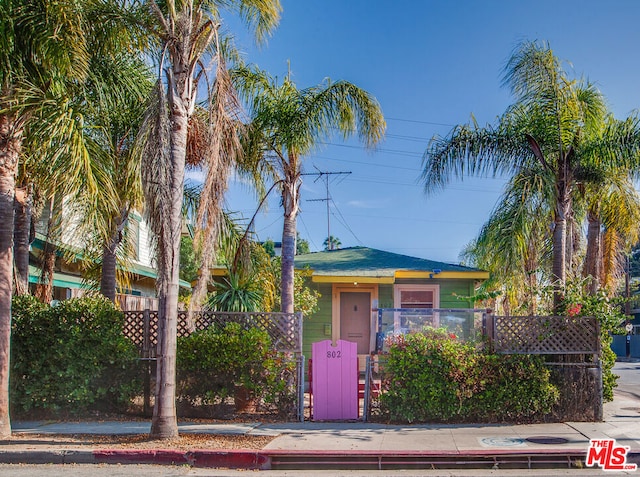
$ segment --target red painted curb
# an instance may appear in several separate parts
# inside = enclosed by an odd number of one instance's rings
[[[113,449],[109,450],[97,450],[92,453],[96,463],[123,464],[172,464],[176,465],[187,464],[197,467],[214,467],[241,468],[257,470],[266,470],[270,468],[270,458],[261,451],[241,450],[226,450],[222,451],[202,450],[183,451],[175,450],[146,450],[124,449]]]
[[[262,451],[235,450],[223,451],[195,450],[187,452],[187,456],[191,464],[195,467],[214,467],[237,468],[256,470],[270,470],[271,458]]]
[[[176,450],[147,450],[125,449],[115,449],[113,450],[95,450],[93,454],[97,463],[126,463],[149,464],[184,464],[189,463],[186,458],[185,452]]]

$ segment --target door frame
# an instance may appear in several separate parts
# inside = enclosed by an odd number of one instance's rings
[[[377,329],[377,322],[374,318],[374,304],[378,303],[378,284],[358,284],[357,282],[352,284],[333,284],[332,289],[332,340],[335,344],[340,337],[340,326],[341,322],[340,311],[340,293],[366,292],[370,293],[370,303],[371,307],[370,316],[370,326],[369,349],[373,351],[375,344],[375,336]]]

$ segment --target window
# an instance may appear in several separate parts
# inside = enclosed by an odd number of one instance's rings
[[[394,286],[394,308],[408,309],[427,310],[435,309],[439,308],[439,285],[411,284],[403,284]],[[398,311],[393,313],[393,328],[395,333],[407,333],[416,331],[420,331],[426,326],[437,328],[439,325],[439,312],[425,311]]]
[[[439,304],[439,287],[436,285],[396,285],[394,293],[394,308],[408,308],[423,309],[438,308]]]

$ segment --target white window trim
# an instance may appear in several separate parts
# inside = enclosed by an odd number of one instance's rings
[[[433,308],[439,308],[440,289],[440,285],[422,284],[396,284],[394,287],[394,308],[401,308],[401,291],[432,291],[434,297],[433,304]]]

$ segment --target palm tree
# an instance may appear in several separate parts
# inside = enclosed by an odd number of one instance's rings
[[[11,431],[8,408],[9,341],[11,325],[11,288],[13,273],[12,243],[14,232],[14,211],[15,179],[22,153],[24,139],[32,125],[47,122],[51,135],[39,137],[41,151],[57,150],[50,163],[51,169],[56,169],[57,159],[67,154],[76,159],[82,156],[82,143],[77,141],[79,130],[72,123],[77,118],[61,116],[59,107],[65,98],[64,89],[73,80],[82,81],[86,72],[88,55],[85,40],[87,3],[70,1],[66,2],[6,0],[0,8],[0,120],[0,284],[0,383],[0,436],[9,436]],[[79,171],[72,168],[66,172],[71,176]],[[65,135],[65,141],[60,140],[61,134]]]
[[[346,138],[356,132],[361,140],[367,147],[371,147],[381,140],[385,130],[385,123],[380,106],[373,96],[348,81],[327,82],[307,89],[298,89],[288,76],[281,82],[254,68],[238,68],[235,76],[239,89],[249,104],[251,122],[245,144],[245,154],[275,178],[280,188],[284,217],[282,241],[282,289],[281,312],[294,313],[294,259],[296,248],[296,219],[299,209],[302,163],[305,157],[336,129]]]
[[[517,100],[498,121],[496,126],[480,127],[476,124],[457,126],[447,138],[434,138],[425,155],[423,177],[426,192],[430,192],[448,182],[451,177],[466,174],[502,174],[512,177],[524,168],[539,168],[543,175],[553,178],[553,189],[546,189],[552,207],[553,233],[552,277],[557,287],[555,303],[559,303],[567,269],[567,246],[568,224],[573,214],[572,199],[576,170],[579,165],[579,151],[591,129],[600,125],[605,114],[604,99],[591,83],[571,81],[562,69],[559,61],[546,43],[524,42],[514,51],[505,68],[504,81]]]
[[[115,302],[117,283],[126,286],[128,276],[118,271],[126,267],[117,267],[118,263],[128,262],[133,253],[128,226],[131,212],[142,209],[142,190],[140,180],[140,151],[133,146],[153,84],[150,72],[140,56],[124,53],[108,57],[102,56],[92,58],[85,94],[92,101],[83,101],[85,117],[89,123],[87,134],[92,143],[92,163],[110,181],[94,195],[87,195],[82,187],[77,187],[70,201],[74,208],[74,214],[80,221],[74,231],[75,236],[86,238],[84,254],[90,271],[96,273],[92,278],[99,281],[100,293]]]
[[[143,108],[149,85],[148,71],[140,54],[132,49],[136,42],[122,26],[113,20],[112,5],[108,1],[97,0],[86,4],[86,17],[101,20],[83,23],[83,39],[86,44],[86,67],[83,71],[82,80],[60,82],[50,89],[36,112],[47,120],[27,122],[19,173],[22,200],[17,200],[14,255],[18,278],[25,286],[28,275],[28,246],[31,235],[29,218],[34,201],[32,195],[52,203],[54,197],[65,199],[64,212],[58,206],[50,215],[41,281],[36,288],[43,301],[51,301],[53,268],[56,251],[55,242],[67,220],[60,221],[58,215],[73,215],[72,207],[78,207],[73,222],[83,218],[87,230],[72,230],[75,237],[88,238],[105,229],[105,212],[118,206],[123,188],[130,186],[133,178],[139,182],[137,169],[122,164],[123,151],[129,150],[133,133],[131,124],[123,125],[124,117],[131,112],[131,107]],[[113,157],[108,151],[108,146],[119,148],[121,172],[115,171]],[[128,201],[142,195],[129,188],[124,194]],[[115,138],[109,135],[118,134],[114,128],[119,128],[121,134],[130,136]],[[43,138],[50,138],[49,148],[42,148]],[[81,247],[87,247],[86,243],[74,243]],[[70,254],[75,261],[77,250]],[[108,145],[110,138],[118,142]],[[115,196],[114,191],[121,191],[120,196]],[[130,177],[122,176],[127,171]],[[120,207],[116,214],[121,215]]]
[[[270,32],[279,20],[280,0],[233,0],[226,2],[211,0],[171,0],[164,2],[141,0],[138,5],[146,8],[139,15],[150,13],[145,19],[146,31],[155,37],[158,45],[157,61],[160,72],[156,89],[154,108],[148,116],[143,168],[143,184],[150,224],[155,236],[157,252],[159,311],[157,378],[151,438],[170,438],[178,434],[175,403],[175,368],[180,239],[182,228],[182,202],[189,122],[196,109],[201,80],[206,79],[207,63],[214,62],[218,76],[215,81],[207,81],[211,88],[225,88],[225,83],[220,75],[224,70],[223,52],[219,47],[219,32],[221,7],[237,12],[256,32],[258,39]],[[226,94],[209,89],[208,94],[209,109],[210,143],[210,171],[215,175],[219,164],[230,151],[223,151],[223,136],[229,133],[228,125],[233,122],[225,119]],[[206,216],[207,220],[215,221],[216,217]]]
[[[600,130],[590,139],[577,175],[580,184],[578,190],[581,200],[585,202],[587,211],[587,247],[582,276],[589,277],[588,286],[590,293],[595,294],[600,286],[611,289],[613,284],[623,274],[627,255],[638,240],[638,230],[637,225],[640,220],[640,196],[634,185],[640,171],[637,165],[637,150],[640,137],[640,122],[637,116],[633,115],[622,121],[607,117]]]
[[[341,241],[336,237],[330,235],[323,243],[325,250],[334,250],[339,249],[341,245]]]
[[[501,292],[501,302],[502,312],[507,316],[518,311],[518,302],[520,309],[525,309],[532,315],[536,315],[538,285],[547,278],[544,272],[551,258],[550,232],[548,226],[552,213],[546,194],[548,186],[545,182],[545,176],[539,168],[531,170],[524,169],[513,178],[477,237],[462,254],[465,261],[472,265],[490,272],[490,279],[481,285],[484,290]]]

